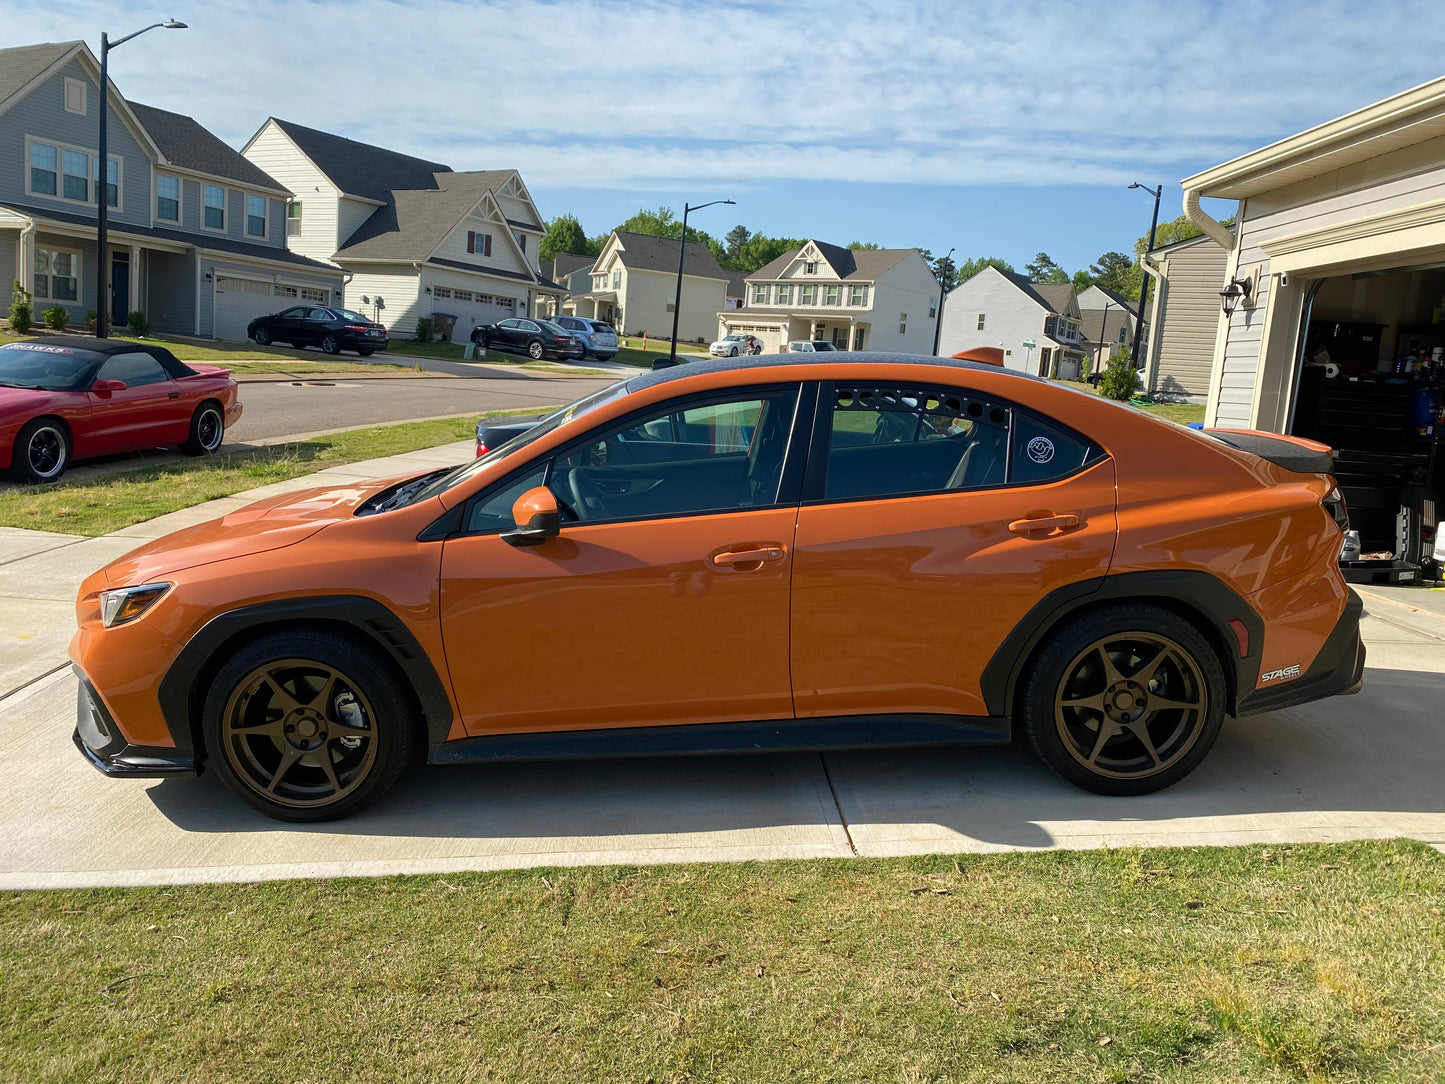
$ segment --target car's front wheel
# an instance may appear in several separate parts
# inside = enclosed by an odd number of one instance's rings
[[[333,333],[327,333],[321,340],[320,345],[324,353],[331,355],[339,354],[341,349],[339,338]]]
[[[36,484],[52,482],[59,478],[68,466],[70,457],[70,445],[68,433],[60,422],[51,418],[38,418],[27,423],[19,432],[12,450],[12,472],[19,481]]]
[[[277,819],[301,822],[330,820],[350,815],[379,798],[391,787],[408,761],[417,722],[406,688],[375,650],[360,642],[328,631],[309,629],[270,635],[240,650],[221,667],[204,699],[203,730],[208,760],[229,790],[253,807]]]
[[[371,348],[367,347],[359,347],[357,353],[362,357],[369,357],[373,355],[375,351]]]
[[[545,353],[545,349],[542,342],[533,340],[528,347],[528,353],[531,358],[535,360],[539,360],[543,358]]]
[[[1198,629],[1176,613],[1147,604],[1120,604],[1086,614],[1066,623],[1047,640],[1025,681],[1021,705],[1023,726],[1037,754],[1061,777],[1085,789],[1107,795],[1133,795],[1155,792],[1182,779],[1202,761],[1220,733],[1227,694],[1225,676],[1216,652]]]
[[[207,401],[197,408],[192,417],[188,440],[182,446],[182,450],[189,455],[196,456],[211,454],[220,448],[224,433],[224,421],[221,407],[214,402]]]
[[[489,348],[490,342],[490,338],[486,333],[478,331],[472,335],[472,341],[480,351],[485,351]]]
[[[737,347],[732,347],[729,351],[729,357],[736,357],[739,355],[739,351]]]
[[[252,337],[257,344],[263,346],[268,345],[271,341],[271,336],[269,330],[263,326],[258,326],[254,331]]]

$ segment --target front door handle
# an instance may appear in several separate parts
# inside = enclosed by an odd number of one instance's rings
[[[753,571],[767,564],[776,563],[784,559],[786,554],[785,547],[780,544],[753,544],[745,548],[725,549],[710,556],[708,560],[713,566],[721,568],[731,568],[738,571]]]
[[[1027,535],[1039,532],[1070,529],[1079,526],[1079,516],[1072,514],[1061,515],[1022,519],[1011,522],[1008,526],[1009,531],[1016,534]]]
[[[173,391],[168,393],[168,399],[174,400],[179,398],[179,392]]]

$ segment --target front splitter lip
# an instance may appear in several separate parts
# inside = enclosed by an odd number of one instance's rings
[[[173,750],[126,745],[113,754],[100,755],[86,745],[78,729],[73,732],[73,742],[91,765],[107,776],[130,778],[160,778],[196,774],[194,756],[189,754],[176,755]]]

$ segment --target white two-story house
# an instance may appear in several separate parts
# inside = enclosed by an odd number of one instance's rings
[[[1072,284],[1032,284],[1026,277],[989,265],[948,293],[944,307],[939,352],[943,357],[977,347],[998,347],[1004,350],[1006,368],[1065,379],[1078,379],[1082,374],[1086,349],[1081,330],[1081,312]]]
[[[131,311],[144,312],[153,330],[200,337],[244,338],[246,313],[272,313],[300,299],[339,304],[345,275],[339,269],[286,248],[286,208],[292,194],[285,185],[244,158],[189,116],[126,100],[112,83],[108,90],[108,158],[102,183],[98,151],[100,65],[83,41],[0,49],[0,284],[17,280],[32,294],[36,316],[53,307],[65,308],[72,324],[83,327],[90,312],[98,310],[97,201],[103,193],[108,202],[109,318],[120,329]]]
[[[606,321],[623,334],[668,338],[671,334],[677,289],[680,240],[613,230],[590,270],[590,289],[569,299],[565,307],[570,314]],[[730,275],[719,266],[707,244],[688,240],[683,258],[682,309],[678,321],[679,341],[708,341],[715,326],[716,314],[726,304]]]
[[[394,333],[411,336],[419,318],[445,312],[457,317],[454,339],[466,339],[472,327],[515,316],[537,315],[540,300],[558,298],[566,291],[540,273],[539,247],[546,227],[518,173],[511,169],[466,172],[272,117],[251,138],[240,153],[286,185],[295,195],[287,210],[286,232],[291,249],[348,273],[347,302],[386,324]]]
[[[799,249],[786,253],[747,277],[743,308],[717,312],[719,338],[731,333],[751,334],[761,340],[765,352],[785,351],[790,340],[824,340],[841,350],[871,350],[932,355],[940,293],[937,281],[918,249],[851,250],[811,239]]]

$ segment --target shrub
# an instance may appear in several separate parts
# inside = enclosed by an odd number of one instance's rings
[[[127,317],[127,325],[133,334],[139,337],[144,337],[150,333],[150,324],[144,312],[140,310],[136,310],[129,313]]]
[[[57,305],[41,312],[41,317],[46,326],[53,330],[60,331],[65,329],[69,322],[69,311]]]
[[[87,310],[86,320],[87,326],[92,333],[95,331],[98,320],[98,312],[95,310]]]
[[[1099,381],[1099,395],[1119,401],[1128,401],[1139,391],[1141,384],[1139,373],[1134,369],[1129,350],[1123,350],[1111,358]]]
[[[432,326],[430,318],[422,317],[417,321],[415,338],[418,343],[425,343],[430,341]]]
[[[33,310],[31,294],[25,290],[19,280],[13,280],[12,299],[8,320],[10,330],[19,333],[29,332],[33,326]]]

